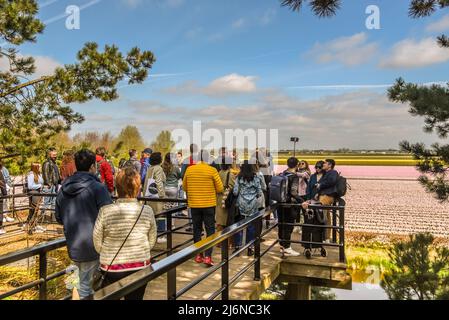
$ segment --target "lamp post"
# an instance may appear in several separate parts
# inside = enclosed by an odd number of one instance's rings
[[[290,141],[294,143],[294,150],[293,157],[297,156],[296,155],[296,143],[299,142],[299,138],[297,137],[292,137],[291,136]]]

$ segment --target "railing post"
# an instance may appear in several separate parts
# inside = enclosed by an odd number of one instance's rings
[[[172,213],[170,213],[166,215],[166,221],[167,239],[167,252],[168,250],[167,256],[171,255],[172,253],[173,242],[172,231]]]
[[[177,292],[176,285],[176,267],[174,267],[167,272],[167,299],[170,300],[176,300],[176,290]]]
[[[332,241],[333,243],[337,243],[337,229],[335,228],[337,225],[337,214],[336,209],[332,209],[332,225],[334,228],[332,230]]]
[[[339,228],[340,226],[339,233],[339,243],[340,245],[339,250],[339,254],[340,262],[344,262],[345,260],[345,209],[343,208],[344,209],[340,209],[339,216]]]
[[[223,301],[224,300],[229,300],[229,239],[225,239],[221,244],[222,258],[222,262],[224,262],[223,266],[222,267],[222,274],[221,276],[222,288],[225,288],[221,295]]]
[[[47,298],[47,284],[46,280],[47,276],[47,253],[42,251],[39,255],[39,277],[41,281],[43,281],[39,286],[39,299],[42,300],[46,300]]]
[[[261,273],[260,268],[260,249],[262,225],[262,217],[261,217],[255,221],[255,234],[256,236],[254,245],[255,247],[254,253],[255,265],[255,272],[254,279],[255,281],[259,281],[261,277],[260,274]]]

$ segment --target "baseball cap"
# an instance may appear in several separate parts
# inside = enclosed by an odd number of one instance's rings
[[[145,148],[143,152],[147,154],[152,154],[153,152],[154,151],[150,148],[146,148],[146,150]]]

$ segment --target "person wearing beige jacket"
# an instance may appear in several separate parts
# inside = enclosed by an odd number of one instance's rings
[[[140,191],[141,185],[140,175],[134,168],[129,167],[119,173],[116,179],[116,185],[119,198],[116,203],[102,207],[99,212],[95,225],[93,233],[93,238],[95,249],[100,254],[100,266],[103,271],[107,271],[103,286],[106,286],[119,280],[150,265],[151,251],[156,242],[157,234],[157,229],[153,209],[146,205],[142,206],[137,200],[137,196]],[[146,286],[142,286],[129,294],[125,296],[125,300],[142,300],[144,295]],[[129,238],[124,242],[129,233]]]
[[[150,167],[148,168],[144,184],[143,193],[145,197],[156,199],[161,199],[166,197],[165,190],[166,180],[166,176],[163,169],[161,165],[162,161],[162,154],[159,152],[153,152],[150,157]],[[166,232],[166,216],[160,216],[156,218],[157,224],[157,229],[158,233],[162,233]],[[150,201],[149,204],[153,210],[155,215],[163,211],[164,203],[154,201]],[[167,241],[165,235],[158,237],[157,242],[160,243],[164,243]]]

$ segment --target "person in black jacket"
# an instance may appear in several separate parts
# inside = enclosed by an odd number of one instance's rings
[[[316,189],[319,195],[319,202],[323,205],[329,206],[334,204],[337,196],[337,182],[339,174],[336,170],[334,170],[336,164],[335,160],[331,159],[326,159],[323,165],[324,175],[321,179],[316,185]],[[332,231],[331,229],[326,229],[326,242],[330,242]],[[331,224],[332,220],[332,216],[330,210],[325,210],[327,217],[328,224]]]
[[[278,228],[278,235],[281,253],[285,256],[298,256],[301,254],[291,248],[291,238],[294,227],[289,224],[294,224],[298,213],[296,207],[280,207],[278,210],[279,227]],[[298,167],[299,161],[296,157],[292,157],[287,160],[288,169],[281,174],[288,178],[288,196],[287,203],[301,203],[305,201],[298,194],[299,177],[295,174]]]
[[[86,298],[93,294],[92,283],[93,274],[99,264],[99,256],[94,247],[93,238],[93,230],[100,208],[113,202],[105,185],[101,183],[96,174],[96,157],[94,153],[88,150],[81,150],[75,154],[75,161],[77,172],[72,176],[65,180],[57,196],[56,203],[56,210],[55,215],[58,222],[64,226],[64,233],[67,241],[67,245],[69,256],[75,263],[79,269],[79,277],[80,287],[79,294],[81,299]]]

